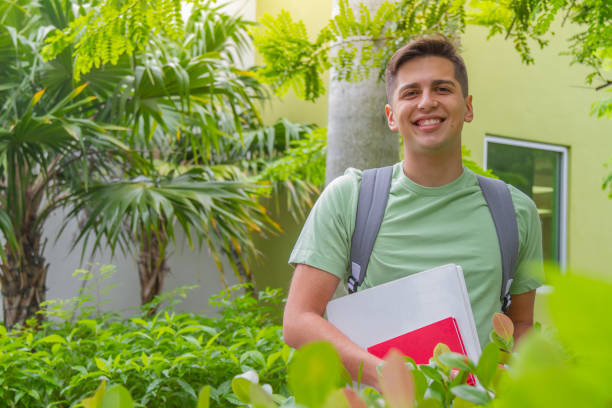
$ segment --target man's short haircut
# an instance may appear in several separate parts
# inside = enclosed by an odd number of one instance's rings
[[[397,73],[401,66],[407,62],[416,58],[431,56],[435,56],[445,58],[451,61],[454,67],[454,72],[455,78],[461,87],[464,98],[468,96],[468,80],[466,67],[464,61],[458,54],[455,45],[448,39],[444,37],[427,37],[414,40],[397,50],[388,62],[385,74],[386,90],[389,104],[393,102],[393,96],[396,86]]]

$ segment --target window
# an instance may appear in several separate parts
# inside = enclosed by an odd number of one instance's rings
[[[499,177],[506,182],[516,187],[532,198],[536,205],[542,222],[543,253],[544,259],[557,262],[563,270],[566,264],[567,208],[567,190],[568,152],[567,147],[522,141],[492,136],[486,136],[484,165],[486,169],[490,169]]]

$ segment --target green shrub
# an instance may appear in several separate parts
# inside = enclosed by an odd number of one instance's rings
[[[228,289],[211,298],[210,303],[220,309],[217,318],[175,312],[174,307],[190,288],[183,288],[157,299],[160,311],[150,316],[151,305],[132,317],[123,319],[116,313],[102,313],[93,293],[101,289],[87,287],[75,298],[64,301],[53,301],[46,304],[47,319],[40,326],[19,328],[9,333],[0,325],[0,401],[11,407],[73,407],[94,393],[103,379],[110,384],[121,384],[128,390],[137,406],[158,407],[195,407],[199,389],[210,384],[211,406],[227,406],[238,402],[231,389],[231,380],[235,375],[256,369],[261,380],[272,385],[275,390],[284,390],[285,369],[291,350],[283,343],[279,326],[281,294],[275,290],[262,291],[257,300],[248,286],[240,285]],[[93,282],[93,274],[87,271],[77,271],[81,278]],[[103,266],[100,279],[105,280],[113,269]]]
[[[495,315],[493,325],[492,342],[485,348],[479,361],[474,363],[438,344],[430,364],[418,366],[408,359],[393,353],[382,368],[380,385],[385,397],[371,387],[358,391],[347,388],[351,382],[335,350],[328,343],[313,343],[294,352],[282,342],[279,321],[280,294],[276,291],[261,292],[257,300],[245,285],[231,288],[210,299],[212,304],[220,308],[219,318],[213,319],[172,311],[177,298],[185,295],[186,288],[158,299],[157,303],[170,303],[153,316],[147,317],[148,309],[138,316],[123,320],[114,314],[101,314],[92,297],[82,293],[77,298],[50,306],[46,314],[54,318],[37,329],[26,328],[10,333],[0,327],[0,397],[5,405],[17,407],[53,406],[83,406],[87,408],[176,407],[197,407],[247,405],[257,408],[310,408],[361,407],[418,408],[515,407],[611,407],[612,399],[608,372],[612,362],[609,343],[612,332],[607,304],[612,297],[612,285],[607,280],[569,274],[563,276],[556,274],[551,280],[554,290],[547,298],[553,324],[552,328],[532,330],[513,352],[512,325],[504,315]],[[465,384],[469,373],[479,380],[478,388]],[[73,317],[77,310],[83,313],[76,321]]]

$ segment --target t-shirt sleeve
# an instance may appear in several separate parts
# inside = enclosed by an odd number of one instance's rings
[[[537,288],[541,286],[544,280],[543,260],[542,251],[542,234],[541,221],[534,202],[531,199],[514,187],[510,187],[517,216],[517,221],[519,229],[519,254],[514,279],[510,290],[511,294],[521,294]]]
[[[354,171],[348,171],[342,176],[337,178],[327,186],[313,207],[306,221],[290,256],[289,261],[292,265],[305,264],[318,268],[334,275],[342,280],[347,276],[350,250],[350,242],[354,224],[359,178]]]

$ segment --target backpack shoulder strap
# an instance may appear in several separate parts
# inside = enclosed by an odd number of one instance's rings
[[[512,283],[517,262],[519,245],[518,231],[518,227],[513,203],[509,188],[503,181],[477,175],[480,186],[494,223],[498,237],[501,254],[502,266],[502,283],[501,294],[502,310],[506,312],[511,302],[510,288]]]
[[[388,199],[393,169],[393,166],[363,170],[358,200],[354,232],[351,239],[350,260],[350,267],[351,273],[347,282],[349,293],[354,293],[364,280],[371,253],[382,222]]]

